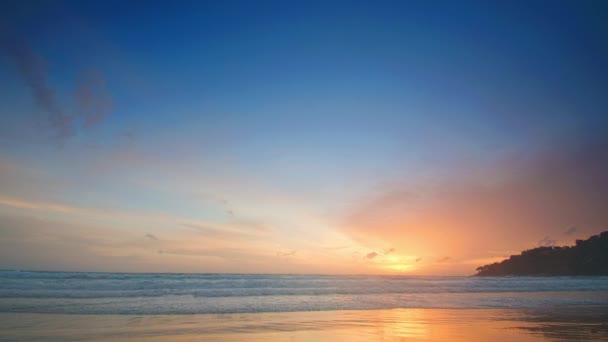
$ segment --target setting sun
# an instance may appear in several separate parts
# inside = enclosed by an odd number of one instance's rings
[[[400,272],[409,272],[413,271],[417,269],[414,265],[404,264],[390,264],[383,267],[383,268],[391,271]]]

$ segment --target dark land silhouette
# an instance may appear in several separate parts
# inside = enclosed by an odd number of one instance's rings
[[[513,255],[503,261],[478,267],[476,276],[575,276],[608,275],[608,230],[584,240],[577,240],[574,246],[555,247],[557,246],[540,247],[524,251],[518,255]]]

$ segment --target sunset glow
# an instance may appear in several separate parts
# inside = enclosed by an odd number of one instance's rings
[[[256,3],[193,2],[142,9],[134,2],[122,5],[103,2],[46,2],[33,6],[15,4],[1,12],[0,107],[0,269],[129,272],[471,275],[477,267],[541,245],[564,245],[608,229],[608,103],[606,23],[591,2],[577,7],[574,1],[551,9],[538,3],[522,9],[510,2],[449,2],[439,9],[426,2],[268,2]]]

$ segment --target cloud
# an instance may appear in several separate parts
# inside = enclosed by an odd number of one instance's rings
[[[446,262],[452,259],[450,258],[452,257],[446,256],[444,257],[440,257],[442,258],[437,259],[437,262],[441,263]]]
[[[75,96],[80,116],[84,117],[84,125],[86,129],[92,127],[103,121],[110,113],[112,102],[111,97],[106,88],[106,82],[102,74],[98,70],[91,69],[83,74],[80,82],[77,86]]]
[[[177,224],[181,219],[177,217],[166,216],[152,212],[134,212],[103,208],[83,207],[76,206],[61,202],[51,202],[32,200],[24,198],[19,198],[7,197],[0,194],[0,206],[9,207],[20,210],[29,211],[38,211],[55,213],[73,217],[84,217],[95,220],[110,220],[123,223],[128,222],[139,222],[156,223],[163,222],[166,224]]]
[[[372,252],[371,252],[365,255],[365,258],[370,260],[376,258],[378,255],[379,254],[374,251]]]
[[[384,254],[387,255],[391,254],[391,253],[395,252],[395,248],[390,248],[386,250],[384,250]]]
[[[19,199],[0,196],[0,206],[4,206],[11,207],[19,209],[24,209],[39,210],[55,212],[66,213],[75,213],[80,211],[79,208],[66,205],[58,203],[46,202],[31,201]]]
[[[548,236],[546,236],[538,242],[537,245],[541,247],[546,246],[555,246],[557,242],[555,239],[552,239]]]
[[[243,262],[249,260],[256,260],[260,261],[265,260],[270,261],[272,255],[262,254],[259,251],[247,249],[227,248],[187,248],[177,247],[175,248],[169,248],[157,251],[158,254],[169,255],[193,257],[202,257],[220,259],[231,260]],[[276,262],[276,259],[272,260]]]
[[[154,235],[150,233],[146,233],[145,236],[145,237],[150,239],[153,240],[158,240],[158,238]]]
[[[420,262],[422,259],[422,257],[419,257],[415,259],[415,262]]]
[[[76,135],[80,128],[89,129],[101,123],[111,112],[112,99],[106,87],[106,81],[101,72],[93,69],[84,72],[76,87],[74,97],[76,112],[72,113],[64,108],[74,108],[74,106],[63,106],[58,100],[56,94],[56,88],[50,83],[48,62],[42,55],[38,53],[25,41],[14,36],[0,40],[1,46],[14,61],[18,74],[28,87],[35,105],[46,114],[46,121],[52,131],[51,135],[59,140],[64,141]],[[81,118],[83,122],[82,126],[78,127]]]
[[[206,237],[221,240],[251,240],[262,239],[267,233],[267,231],[260,229],[257,223],[253,222],[249,226],[248,222],[234,222],[223,224],[216,224],[208,222],[187,221],[183,220],[179,224],[184,227],[198,231]]]
[[[41,56],[35,53],[28,44],[17,39],[8,39],[4,45],[9,54],[15,61],[18,73],[30,89],[32,97],[37,106],[47,113],[49,123],[54,128],[56,136],[62,139],[68,138],[74,135],[73,118],[65,113],[61,108],[55,97],[55,91],[49,84],[48,78],[47,61]]]
[[[571,227],[565,231],[564,234],[567,235],[571,235],[577,232],[577,228],[575,227]]]
[[[233,209],[231,208],[230,204],[227,199],[220,198],[220,201],[227,215],[232,218],[235,218],[236,216]]]

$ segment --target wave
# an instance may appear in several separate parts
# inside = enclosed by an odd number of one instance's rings
[[[522,277],[500,278],[453,277],[279,275],[195,274],[133,274],[111,273],[23,272],[2,271],[0,275],[0,312],[27,312],[137,314],[228,313],[327,310],[344,310],[403,308],[495,308],[565,305],[608,305],[608,277]]]

